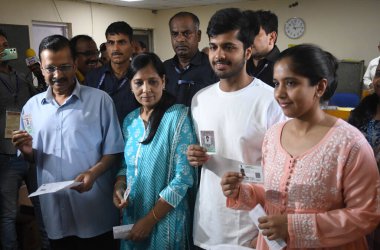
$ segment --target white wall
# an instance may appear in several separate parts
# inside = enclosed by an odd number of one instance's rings
[[[180,9],[162,10],[155,15],[149,10],[137,9],[99,4],[92,4],[85,2],[55,0],[55,5],[52,0],[0,0],[0,23],[30,25],[32,20],[59,22],[67,22],[72,24],[72,35],[87,34],[93,37],[98,44],[104,41],[104,31],[111,22],[122,20],[127,21],[133,28],[150,28],[154,30],[154,43],[155,51],[163,60],[173,56],[169,34],[168,21],[172,15],[179,11],[189,11],[194,13],[200,18],[203,34],[200,49],[208,44],[206,32],[208,20],[216,10],[228,7],[237,7],[243,9],[264,9],[274,11],[279,16],[279,30],[278,45],[281,50],[285,49],[288,45],[308,42],[317,44],[331,52],[340,59],[352,59],[357,60],[364,59],[366,63],[379,54],[377,47],[380,40],[380,31],[378,27],[380,23],[380,0],[298,0],[299,4],[296,8],[287,8],[294,1],[274,0],[261,0],[229,4],[194,7]],[[286,20],[295,16],[303,18],[306,23],[306,32],[304,36],[296,40],[288,39],[284,34],[283,28]]]

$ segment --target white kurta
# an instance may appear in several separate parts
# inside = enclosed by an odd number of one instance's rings
[[[246,88],[233,92],[224,92],[220,90],[219,83],[210,86],[198,92],[192,100],[192,112],[195,130],[199,136],[201,130],[214,130],[216,153],[202,168],[200,186],[196,201],[193,233],[195,245],[206,249],[214,245],[223,244],[246,245],[257,235],[257,231],[246,211],[236,211],[226,207],[226,199],[222,192],[220,184],[221,178],[226,171],[239,171],[238,166],[239,162],[247,164],[261,165],[261,149],[264,136],[267,129],[276,122],[286,119],[279,106],[275,101],[273,95],[273,89],[258,79],[254,79]]]

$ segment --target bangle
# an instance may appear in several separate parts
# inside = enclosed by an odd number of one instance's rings
[[[152,212],[153,217],[158,223],[160,220],[160,218],[159,220],[157,216],[156,216],[154,208],[153,207]]]

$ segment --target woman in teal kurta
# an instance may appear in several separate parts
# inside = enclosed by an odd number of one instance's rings
[[[123,224],[134,224],[130,234],[122,243],[121,249],[189,249],[191,230],[190,201],[191,191],[197,179],[196,172],[189,164],[186,158],[186,150],[189,145],[195,142],[195,135],[193,131],[187,106],[173,104],[175,99],[164,91],[164,69],[161,61],[154,53],[146,53],[138,56],[132,61],[131,66],[134,75],[131,82],[131,87],[141,107],[130,113],[125,119],[122,127],[125,140],[125,147],[123,164],[115,185],[114,200],[115,205],[124,208]],[[128,199],[124,202],[123,193],[127,186],[131,189]]]

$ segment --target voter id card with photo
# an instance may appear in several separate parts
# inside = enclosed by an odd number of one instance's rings
[[[242,164],[240,164],[239,167],[240,172],[243,176],[243,181],[247,182],[256,183],[263,183],[264,181],[263,170],[262,166]]]

